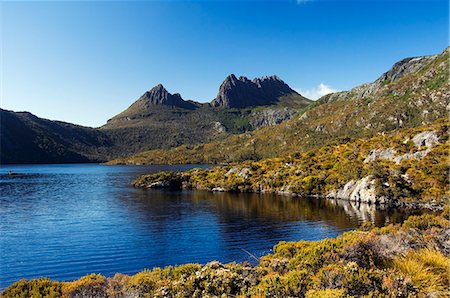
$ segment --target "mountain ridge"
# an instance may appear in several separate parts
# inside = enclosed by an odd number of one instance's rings
[[[348,138],[364,137],[399,128],[420,126],[446,116],[450,97],[449,78],[449,47],[440,54],[403,59],[395,64],[374,82],[358,86],[350,90],[325,95],[316,102],[311,102],[297,93],[285,93],[292,89],[277,77],[256,78],[251,81],[244,77],[228,76],[231,83],[249,85],[251,90],[263,89],[266,81],[281,85],[275,93],[267,91],[268,96],[257,102],[263,105],[237,108],[185,101],[179,94],[171,94],[162,85],[158,85],[142,95],[129,107],[137,107],[134,111],[126,110],[112,118],[104,126],[94,129],[61,122],[42,119],[30,114],[1,110],[0,163],[96,162],[114,159],[116,163],[219,163],[271,157],[307,149]],[[279,94],[275,102],[266,99]],[[239,102],[239,97],[233,99],[231,94],[232,102]]]
[[[104,161],[136,154],[145,150],[171,148],[186,144],[196,144],[205,143],[231,135],[256,129],[263,126],[275,125],[291,118],[301,109],[309,105],[310,101],[299,95],[291,94],[281,97],[274,104],[261,106],[255,105],[244,108],[217,108],[208,103],[204,104],[193,101],[186,101],[177,93],[172,94],[166,90],[161,83],[143,94],[124,111],[108,120],[106,124],[99,128],[90,128],[73,125],[77,129],[70,129],[56,121],[39,118],[31,114],[24,118],[19,114],[14,116],[12,111],[1,111],[1,115],[6,115],[2,122],[2,130],[7,132],[1,135],[0,149],[1,153],[0,163],[40,163],[63,162],[95,162]],[[24,134],[28,136],[26,141],[21,138]],[[98,138],[101,142],[93,141]]]
[[[278,125],[262,128],[245,134],[230,136],[226,139],[216,141],[198,146],[183,146],[167,150],[158,150],[143,152],[137,155],[114,161],[112,163],[137,163],[141,164],[154,163],[227,163],[250,159],[254,160],[279,156],[293,152],[306,150],[329,143],[374,135],[400,128],[414,127],[426,124],[447,116],[450,96],[449,69],[449,47],[441,53],[436,55],[404,59],[396,63],[374,82],[358,86],[349,91],[343,91],[326,95],[310,105],[301,113]]]

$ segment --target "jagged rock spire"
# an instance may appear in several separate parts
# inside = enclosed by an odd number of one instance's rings
[[[253,106],[274,104],[278,101],[279,97],[288,94],[298,94],[293,90],[277,76],[273,75],[273,76],[258,78],[251,80],[244,76],[237,77],[233,74],[229,74],[225,79],[221,85],[218,93],[215,99],[210,104],[215,107],[237,108],[241,108]]]

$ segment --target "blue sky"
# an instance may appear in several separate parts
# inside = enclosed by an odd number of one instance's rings
[[[160,82],[172,93],[179,92],[184,98],[205,102],[214,98],[223,79],[230,73],[252,77],[276,74],[292,87],[309,96],[315,96],[330,90],[346,90],[365,82],[373,81],[395,62],[406,57],[439,53],[448,45],[448,1],[386,1],[279,0],[275,1],[143,1],[125,2],[91,1],[1,2],[2,81],[1,108],[19,111],[29,111],[41,117],[89,126],[101,126],[108,119],[126,108],[143,93]]]

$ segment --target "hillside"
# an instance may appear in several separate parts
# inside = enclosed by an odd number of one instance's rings
[[[223,140],[200,145],[185,145],[168,150],[156,150],[141,153],[131,157],[112,161],[119,164],[184,163],[223,163],[274,157],[308,149],[331,143],[372,136],[381,132],[386,132],[399,128],[417,127],[447,116],[447,106],[450,98],[449,69],[449,48],[441,53],[437,55],[403,59],[397,63],[373,83],[361,85],[351,90],[327,95],[310,105],[305,113],[296,115],[291,119],[276,126],[264,127],[255,131],[229,137]]]
[[[403,129],[369,138],[364,138],[332,145],[327,145],[301,153],[300,152],[281,158],[272,158],[204,169],[196,169],[181,173],[158,173],[142,176],[134,182],[134,186],[146,188],[167,188],[178,189],[185,188],[204,189],[212,191],[253,192],[268,192],[304,196],[315,196],[349,200],[359,203],[367,203],[392,207],[424,207],[434,209],[442,208],[450,197],[448,189],[448,173],[450,169],[448,131],[449,120],[444,119],[433,124],[410,129]]]
[[[102,161],[111,157],[107,152],[111,145],[109,137],[102,132],[94,129],[57,121],[52,121],[45,119],[39,118],[30,113],[24,112],[14,112],[0,109],[0,125],[1,131],[0,154],[0,163],[68,163]]]

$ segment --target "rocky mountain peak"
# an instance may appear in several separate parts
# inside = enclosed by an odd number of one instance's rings
[[[143,100],[144,100],[152,104],[162,104],[171,105],[172,100],[173,102],[172,96],[164,87],[162,84],[158,84],[150,90],[146,92],[138,99]]]
[[[437,55],[430,56],[412,57],[403,59],[397,62],[386,72],[377,80],[380,81],[384,81],[388,80],[392,82],[399,79],[407,74],[416,72],[420,69],[431,59],[435,58]]]
[[[162,105],[178,107],[183,108],[192,108],[192,104],[186,101],[184,101],[179,93],[172,94],[168,92],[162,84],[158,84],[150,90],[144,93],[138,100],[138,102],[143,102],[146,106],[151,105]]]
[[[221,85],[217,96],[210,104],[215,107],[237,108],[241,108],[253,106],[268,105],[276,103],[281,96],[291,94],[298,94],[293,90],[276,75],[257,78],[250,80],[244,76],[237,78],[233,73],[226,77],[226,78]]]

